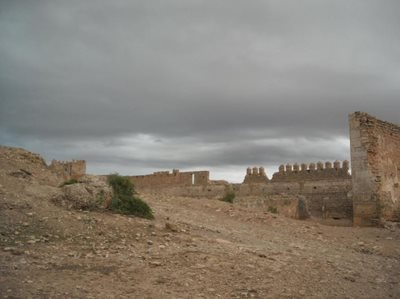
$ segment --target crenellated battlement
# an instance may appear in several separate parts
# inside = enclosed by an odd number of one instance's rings
[[[274,174],[271,181],[274,182],[288,182],[310,180],[322,180],[338,178],[342,178],[347,179],[351,178],[349,171],[349,161],[346,160],[342,162],[338,161],[332,162],[328,161],[324,163],[320,161],[316,163],[310,163],[308,164],[304,163],[300,164],[296,163],[293,165],[289,164],[285,165],[280,165],[278,172]]]
[[[245,178],[243,183],[265,183],[269,181],[269,180],[266,174],[264,167],[254,167],[252,168],[248,167],[247,169]]]
[[[85,175],[86,173],[86,161],[84,160],[74,160],[68,161],[52,160],[51,165],[50,163],[49,169],[53,172],[61,176],[65,179],[78,179]]]

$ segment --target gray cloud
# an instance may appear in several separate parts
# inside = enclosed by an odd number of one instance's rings
[[[400,69],[399,52],[400,5],[398,1],[259,1],[162,1],[3,1],[0,8],[0,143],[22,146],[44,153],[48,158],[86,158],[94,171],[124,171],[133,173],[173,167],[191,168],[208,167],[225,174],[250,164],[275,165],[289,161],[309,161],[316,159],[348,158],[347,130],[347,113],[358,110],[365,111],[393,122],[399,122]]]

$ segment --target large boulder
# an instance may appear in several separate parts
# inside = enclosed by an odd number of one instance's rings
[[[107,183],[105,178],[96,176],[86,176],[76,183],[69,184],[62,186],[62,195],[58,196],[54,198],[54,202],[68,208],[77,209],[88,210],[99,209],[103,209],[107,207],[112,197],[112,189]]]

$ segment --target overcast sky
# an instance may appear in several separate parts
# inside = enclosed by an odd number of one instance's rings
[[[98,0],[27,1],[1,0],[0,5],[0,144],[21,147],[40,153],[47,159],[86,159],[90,173],[143,174],[175,168],[186,170],[209,169],[213,178],[237,182],[243,179],[247,166],[265,166],[270,177],[279,164],[349,159],[348,112],[364,111],[391,122],[400,123],[400,1],[336,0],[217,1],[183,0],[120,1]]]

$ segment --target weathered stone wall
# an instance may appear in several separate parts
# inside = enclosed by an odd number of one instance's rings
[[[172,196],[192,197],[199,198],[204,198],[215,199],[222,198],[229,189],[230,191],[230,185],[220,184],[215,184],[211,185],[201,185],[179,186],[167,186],[160,188],[141,188],[137,190],[140,192],[155,194],[160,194]]]
[[[396,125],[380,120],[365,113],[357,112],[349,115],[352,168],[353,200],[353,224],[364,226],[377,225],[381,219],[400,221],[400,189],[399,185],[400,169],[400,127]]]
[[[244,207],[260,211],[277,213],[283,215],[287,217],[299,219],[298,211],[297,207],[298,205],[299,196],[292,194],[271,194],[262,197],[258,196],[253,196],[239,197],[235,198],[235,204]]]
[[[269,198],[276,195],[284,196],[288,195],[293,196],[303,196],[307,202],[308,207],[312,216],[324,218],[347,219],[352,219],[352,200],[349,194],[352,182],[349,172],[349,161],[343,161],[343,163],[336,161],[333,163],[327,161],[324,165],[322,162],[307,164],[281,165],[278,172],[274,174],[272,180],[256,180],[260,177],[259,173],[254,175],[256,168],[252,169],[248,168],[246,176],[243,184],[234,185],[233,189],[236,195],[240,198],[250,198],[252,197]]]
[[[140,189],[157,188],[169,187],[188,186],[206,186],[209,182],[209,172],[207,171],[181,172],[175,169],[170,173],[169,171],[157,172],[149,175],[135,176],[131,176],[129,177],[132,182],[136,188]]]
[[[350,219],[352,216],[352,200],[348,193],[351,191],[351,178],[309,181],[289,182],[270,182],[266,184],[239,184],[233,185],[233,190],[238,198],[256,197],[263,198],[268,198],[273,195],[287,196],[286,195],[296,196],[300,195],[305,197],[311,215],[315,217],[342,219]]]
[[[53,172],[62,177],[66,180],[73,179],[78,179],[86,175],[86,161],[84,160],[61,161],[56,160],[52,160],[51,165],[50,163],[49,169]]]
[[[263,199],[278,198],[288,196],[297,200],[299,196],[303,196],[306,201],[312,216],[326,218],[350,219],[352,215],[352,202],[348,195],[351,188],[351,177],[348,171],[348,162],[345,161],[342,166],[338,161],[331,168],[328,163],[315,169],[307,169],[302,173],[295,169],[290,172],[286,171],[280,173],[279,179],[269,181],[263,167],[248,169],[243,184],[230,184],[224,181],[209,181],[209,171],[191,172],[180,172],[176,169],[172,172],[157,172],[151,175],[137,176],[129,177],[139,192],[154,193],[162,193],[166,195],[206,198],[222,198],[229,190],[234,192],[237,200],[255,197]],[[318,178],[317,174],[321,174],[325,179]],[[313,176],[317,179],[312,180]]]
[[[332,164],[330,161],[323,163],[322,162],[307,164],[304,163],[300,165],[296,163],[295,165],[287,164],[286,167],[282,164],[279,168],[279,172],[273,174],[272,182],[289,182],[312,181],[322,180],[343,179],[348,179],[351,177],[349,173],[349,162],[344,160],[342,164],[338,161],[336,161]]]

